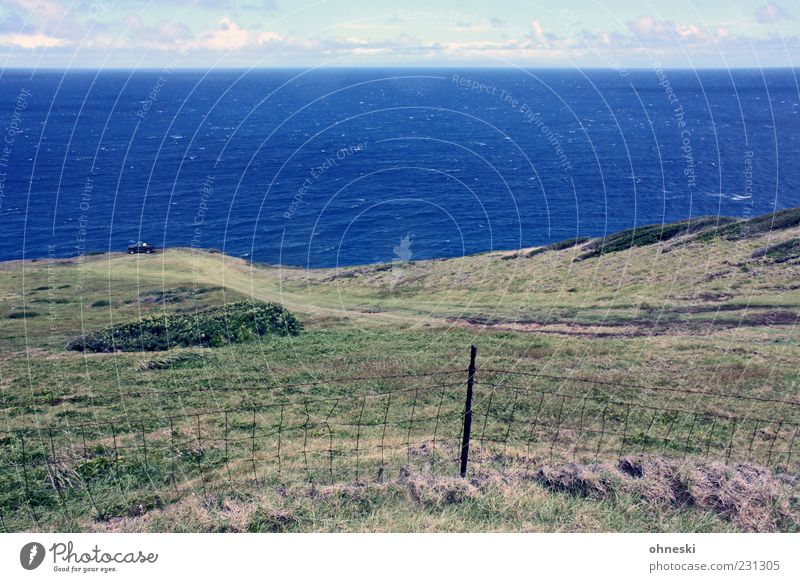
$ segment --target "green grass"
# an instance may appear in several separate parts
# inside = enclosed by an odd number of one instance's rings
[[[740,229],[698,240],[698,222],[639,229],[600,241],[571,241],[542,252],[493,252],[458,259],[412,262],[394,270],[383,265],[311,270],[259,266],[218,253],[173,249],[154,256],[114,254],[0,265],[0,376],[4,435],[0,444],[0,528],[25,529],[236,531],[724,531],[747,529],[710,509],[657,506],[627,491],[607,499],[552,492],[537,481],[483,485],[459,503],[421,502],[401,479],[401,468],[447,480],[454,472],[469,344],[480,347],[476,407],[481,437],[475,468],[503,477],[520,464],[613,461],[621,450],[676,457],[722,459],[733,444],[732,464],[750,459],[796,475],[799,455],[787,455],[798,408],[768,400],[797,400],[799,348],[794,324],[800,308],[800,265],[792,253],[800,232],[791,212],[776,216],[777,230],[766,228],[767,219],[754,219],[746,237]],[[130,341],[140,342],[142,329],[161,322],[188,321],[197,329],[198,318],[242,301],[281,304],[304,325],[300,335],[251,334],[240,342],[199,340],[195,333],[169,350],[95,353],[68,351],[68,341],[125,330]],[[505,377],[489,368],[538,373],[547,377]],[[403,375],[451,369],[453,376],[410,378]],[[764,419],[737,425],[719,420],[723,415]],[[566,407],[556,398],[539,403],[541,390],[566,396]],[[281,427],[282,465],[278,476],[276,427]],[[577,255],[592,248],[615,249],[575,261]],[[433,434],[440,444],[433,462],[428,457]],[[17,429],[29,429],[23,455]],[[642,390],[636,385],[685,390],[681,392]],[[224,504],[244,512],[238,522]],[[376,378],[357,382],[336,380],[355,376]],[[636,404],[631,414],[614,402]],[[764,400],[736,400],[730,393]]]
[[[785,262],[800,259],[800,238],[795,238],[784,242],[759,249],[752,254],[752,259],[763,258],[777,262]]]
[[[545,246],[539,247],[523,252],[509,254],[503,257],[505,260],[509,260],[521,257],[519,256],[532,257],[539,254],[551,251],[559,251],[578,247],[591,240],[589,237],[582,236],[556,242]]]

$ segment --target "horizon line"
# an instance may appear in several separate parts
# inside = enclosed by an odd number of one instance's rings
[[[245,65],[217,67],[153,65],[144,67],[122,66],[86,66],[60,67],[46,66],[42,67],[20,66],[8,66],[0,68],[0,73],[7,71],[132,71],[162,71],[168,69],[174,71],[204,71],[285,70],[391,70],[426,69],[536,70],[569,71],[605,71],[618,73],[637,72],[647,72],[655,70],[655,65],[622,67],[533,65],[535,66],[493,65],[480,65],[468,64],[464,65],[442,64],[410,64],[408,65],[327,65],[304,66],[296,65],[284,66],[278,65],[262,66],[258,65],[250,66]],[[771,66],[699,66],[691,67],[658,65],[661,70],[682,71],[744,71],[799,70],[800,66],[789,65]]]

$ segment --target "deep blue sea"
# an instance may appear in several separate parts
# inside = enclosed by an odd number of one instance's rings
[[[668,71],[445,69],[180,71],[2,71],[0,81],[0,260],[72,255],[90,251],[120,250],[141,239],[158,245],[215,248],[259,262],[322,266],[440,257],[542,244],[581,235],[597,236],[633,226],[711,214],[747,217],[800,204],[800,96],[795,70]]]

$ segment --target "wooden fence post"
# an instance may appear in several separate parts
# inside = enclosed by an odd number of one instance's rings
[[[462,478],[466,478],[470,442],[472,419],[473,413],[472,406],[474,381],[476,370],[476,359],[477,347],[472,344],[470,352],[470,362],[468,370],[467,388],[464,417],[463,431],[460,461],[460,474]]]

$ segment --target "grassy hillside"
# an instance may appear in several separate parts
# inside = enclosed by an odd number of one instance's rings
[[[655,531],[797,530],[797,458],[790,453],[799,412],[797,319],[800,308],[799,212],[745,222],[703,219],[516,252],[493,252],[464,258],[314,270],[257,265],[217,253],[179,249],[151,255],[114,254],[0,264],[0,380],[4,428],[0,468],[0,529],[211,530],[408,530]],[[255,334],[214,347],[190,344],[164,351],[69,352],[66,345],[108,327],[212,313],[215,307],[246,300],[281,304],[304,324],[300,335]],[[507,441],[503,447],[478,442],[472,481],[453,480],[469,344],[479,346],[478,404],[498,413],[479,430]],[[662,469],[673,456],[694,463],[675,502],[657,501],[645,484],[663,488]],[[696,411],[691,425],[665,414],[606,417],[608,403],[616,400],[664,410]],[[530,389],[584,399],[584,409],[564,410],[526,398]],[[585,427],[599,426],[601,420],[625,427],[625,434],[598,437],[585,430],[561,430],[562,414]],[[306,427],[280,434],[287,459],[279,476],[271,463],[272,426]],[[618,463],[617,452],[649,455],[645,482]],[[720,471],[718,452],[729,446],[737,451],[712,490],[699,491],[696,484]],[[531,439],[533,418],[559,427],[556,435]],[[232,412],[224,420],[225,444],[241,442],[222,453],[223,412],[253,409],[258,418]],[[719,421],[728,417],[760,419],[744,429]],[[263,428],[263,448],[248,450],[247,439]],[[491,375],[490,369],[535,373],[535,377]],[[36,429],[22,451],[16,429]],[[451,371],[446,380],[404,375]],[[732,468],[750,457],[754,468],[738,472]],[[332,425],[308,431],[310,417]],[[25,475],[21,467],[33,458],[42,462]],[[441,441],[438,460],[429,447],[434,436]],[[304,455],[310,442],[319,444],[317,456]],[[356,382],[335,380],[355,376],[377,379]],[[748,491],[746,504],[730,491]]]

